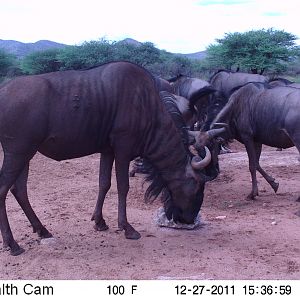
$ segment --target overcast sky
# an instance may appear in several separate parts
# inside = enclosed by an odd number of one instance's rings
[[[243,32],[251,30],[273,28],[289,32],[300,38],[300,31],[299,2],[294,0],[147,0],[0,0],[0,39],[9,40],[17,40],[23,42],[34,42],[45,39],[67,44],[80,44],[85,41],[104,39],[116,41],[129,37],[142,42],[151,41],[157,48],[176,53],[191,53],[204,50],[209,44],[214,43],[216,39],[224,37],[224,33],[235,32]]]

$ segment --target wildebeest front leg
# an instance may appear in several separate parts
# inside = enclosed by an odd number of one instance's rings
[[[262,144],[258,143],[255,143],[255,147],[257,160],[257,169],[259,172],[265,179],[268,182],[275,192],[276,193],[278,189],[279,185],[276,181],[275,183],[275,179],[266,173],[262,168],[259,163],[259,161],[261,153],[262,148]]]
[[[14,196],[24,212],[31,224],[33,228],[33,232],[37,232],[40,237],[43,238],[47,238],[52,237],[52,235],[42,224],[36,215],[31,206],[29,202],[27,191],[27,183],[29,168],[29,163],[27,163],[23,170],[21,172],[13,186],[12,186],[10,190]]]
[[[127,222],[126,205],[126,200],[129,189],[129,175],[128,173],[130,160],[123,157],[117,157],[116,155],[115,163],[117,183],[118,195],[118,225],[120,229],[125,231],[125,237],[129,239],[138,239],[142,236]]]
[[[114,154],[111,152],[107,153],[102,153],[101,156],[100,161],[99,184],[99,192],[97,201],[95,209],[92,218],[95,222],[94,228],[99,231],[103,231],[108,229],[108,227],[103,217],[102,211],[105,197],[111,186],[111,175],[114,158]]]
[[[0,175],[0,227],[3,239],[3,244],[4,248],[9,248],[12,255],[18,255],[25,251],[22,249],[14,239],[8,220],[6,209],[6,197],[9,190],[15,182],[22,171],[24,167],[29,160],[25,155],[21,155],[13,154],[6,152],[3,146],[4,156],[3,163]]]

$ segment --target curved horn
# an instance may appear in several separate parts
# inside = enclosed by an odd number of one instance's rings
[[[213,129],[210,130],[206,132],[208,134],[209,138],[213,138],[225,132],[226,132],[226,128],[224,126],[223,128]]]
[[[216,126],[224,127],[228,128],[230,126],[226,123],[216,122],[217,123],[213,123],[211,127],[212,128]]]
[[[208,166],[211,161],[211,154],[208,148],[205,145],[205,150],[206,154],[205,157],[201,160],[202,159],[198,156],[195,156],[192,158],[191,165],[193,169],[198,170],[204,169],[207,165]]]

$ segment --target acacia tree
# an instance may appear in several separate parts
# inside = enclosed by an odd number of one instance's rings
[[[63,49],[58,56],[58,58],[61,63],[61,70],[74,69],[81,69],[90,67],[104,63],[115,59],[114,49],[111,43],[104,39],[102,39],[98,41],[93,41],[85,42],[81,45],[77,46],[69,46]]]
[[[149,42],[143,42],[145,43],[141,43],[141,45],[137,46],[134,52],[133,53],[131,60],[132,61],[142,66],[146,67],[153,64],[157,62],[161,62],[160,51],[160,50],[155,47],[153,43]]]
[[[14,66],[15,64],[15,57],[12,55],[6,52],[5,50],[1,49],[0,50],[0,77],[2,77],[6,76],[10,68]]]
[[[58,59],[58,55],[61,51],[58,49],[47,49],[49,50],[37,51],[27,55],[23,60],[21,64],[21,67],[24,73],[29,74],[39,74],[57,71],[60,69],[61,65],[60,61]]]
[[[272,70],[278,72],[285,70],[286,64],[299,55],[299,47],[295,45],[296,36],[281,30],[275,30],[271,28],[271,29],[254,30],[243,33],[236,32],[234,33],[227,33],[223,39],[217,39],[218,44],[210,45],[207,50],[208,60],[213,67],[223,67],[230,69],[235,66],[242,69],[249,70],[253,73],[258,73],[262,74],[267,70]]]

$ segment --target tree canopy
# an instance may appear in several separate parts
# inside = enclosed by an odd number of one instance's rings
[[[156,48],[152,42],[138,43],[129,43],[125,41],[116,42],[103,39],[85,42],[81,45],[67,46],[63,48],[34,52],[19,61],[11,55],[0,49],[0,79],[10,78],[22,74],[38,74],[61,70],[84,69],[112,61],[122,60],[134,62],[146,68],[155,75],[166,78],[175,76],[179,73],[194,77],[208,78],[217,69],[224,68],[229,69],[238,68],[247,72],[276,74],[283,73],[287,69],[297,76],[300,63],[299,47],[295,45],[296,36],[281,30],[270,29],[254,30],[243,33],[236,32],[225,34],[225,38],[217,39],[217,43],[208,46],[206,59],[192,59],[184,55],[178,55]]]
[[[0,50],[0,77],[4,77],[9,72],[10,68],[14,67],[15,65],[15,60],[16,60],[14,56],[6,52],[5,50],[1,49]]]
[[[268,29],[254,30],[243,33],[236,32],[234,33],[227,33],[223,39],[217,39],[217,44],[210,45],[207,50],[209,60],[212,66],[230,69],[233,67],[244,69],[253,73],[262,73],[267,70],[271,70],[275,72],[282,72],[286,68],[286,64],[299,55],[299,47],[295,45],[296,36],[281,30],[276,30],[272,29]]]
[[[38,51],[34,52],[26,56],[21,63],[22,70],[27,74],[39,74],[56,71],[60,70],[61,64],[57,57],[60,51],[61,50],[55,49],[48,49],[50,50]]]
[[[121,60],[130,61],[140,65],[148,69],[156,75],[168,77],[181,73],[190,75],[192,71],[198,68],[199,62],[191,60],[182,56],[177,56],[155,47],[153,43],[149,42],[137,44],[139,45],[123,42],[113,42],[103,39],[96,41],[91,41],[83,43],[82,45],[68,46],[62,49],[49,50],[31,53],[24,58],[21,65],[25,74],[38,74],[60,70],[83,69],[102,64],[107,62]]]

